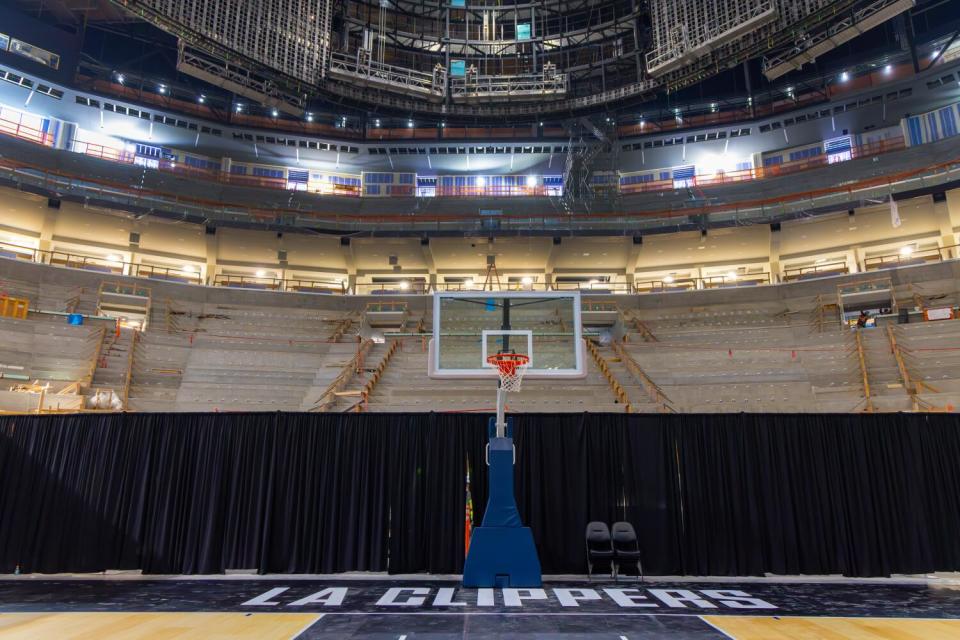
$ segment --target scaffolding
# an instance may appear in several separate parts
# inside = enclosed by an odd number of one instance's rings
[[[162,22],[161,26],[169,26],[171,20],[182,31],[176,34],[182,38],[191,36],[192,44],[201,48],[205,42],[211,42],[290,77],[309,83],[315,83],[324,77],[326,60],[329,51],[332,8],[332,0],[246,0],[242,2],[227,0],[117,0],[131,11],[152,22]]]
[[[650,9],[653,37],[653,49],[646,54],[647,72],[655,76],[683,67],[712,50],[737,39],[777,18],[777,9],[773,0],[651,0]]]

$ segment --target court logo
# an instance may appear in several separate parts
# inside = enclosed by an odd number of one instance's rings
[[[698,610],[776,610],[775,605],[741,590],[729,589],[628,588],[624,587],[584,588],[540,588],[466,589],[453,587],[405,586],[384,588],[338,586],[302,593],[302,587],[278,586],[242,603],[243,607],[288,607],[292,608],[345,607],[352,609],[454,609],[463,611],[496,608],[511,610],[525,607],[539,610],[589,608],[603,611],[620,609],[625,610],[687,609]]]

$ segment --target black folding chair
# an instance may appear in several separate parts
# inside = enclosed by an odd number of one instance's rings
[[[611,534],[607,524],[603,522],[589,522],[586,528],[585,540],[588,570],[588,579],[592,580],[593,567],[595,562],[606,562],[610,564],[611,575],[615,575],[614,564],[614,552],[611,540]]]
[[[632,525],[628,522],[621,522],[613,523],[612,534],[612,544],[614,551],[614,562],[615,566],[614,577],[617,581],[622,565],[635,563],[640,581],[644,581],[641,560],[641,554],[636,533]]]

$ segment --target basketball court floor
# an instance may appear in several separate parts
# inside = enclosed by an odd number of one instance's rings
[[[0,639],[28,640],[237,638],[262,640],[358,638],[399,640],[463,638],[477,639],[536,638],[635,640],[640,638],[770,640],[837,638],[944,640],[960,638],[960,577],[925,580],[802,580],[674,581],[547,580],[542,589],[462,589],[457,580],[295,577],[147,578],[136,576],[111,576],[88,578],[19,576],[0,580]]]

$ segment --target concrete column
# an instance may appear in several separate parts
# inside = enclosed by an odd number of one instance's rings
[[[218,257],[219,249],[219,240],[217,234],[208,234],[205,236],[206,242],[206,260],[204,277],[205,281],[208,285],[213,285],[217,274]]]
[[[935,195],[933,204],[935,219],[939,229],[941,247],[950,247],[957,244],[957,235],[954,229],[960,225],[960,190],[954,190],[947,193],[944,199],[938,201]],[[945,251],[943,257],[947,259],[960,257],[956,248],[955,248]]]
[[[776,283],[780,281],[781,277],[780,252],[781,242],[781,231],[770,230],[769,253],[769,271],[772,283]]]
[[[49,208],[45,211],[43,221],[40,232],[38,247],[41,251],[50,251],[52,246],[52,237],[54,233],[57,217],[57,210]]]
[[[846,258],[847,266],[851,274],[852,273],[858,273],[863,271],[863,264],[864,252],[862,248],[858,247],[853,247],[845,253],[847,254]]]

